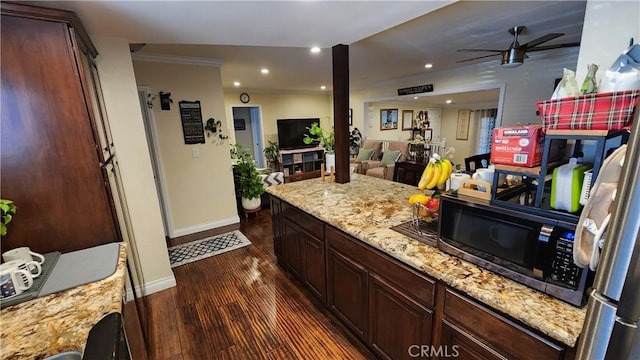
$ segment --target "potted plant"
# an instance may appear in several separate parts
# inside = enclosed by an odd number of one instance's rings
[[[242,207],[246,210],[254,210],[259,208],[261,204],[261,196],[264,192],[263,181],[259,174],[254,160],[250,153],[240,144],[234,144],[231,150],[232,157],[236,162],[234,168],[238,177],[238,192],[241,198]]]
[[[335,155],[334,151],[335,139],[333,129],[329,132],[325,132],[318,124],[318,123],[313,122],[311,128],[308,128],[310,134],[305,134],[303,141],[306,144],[311,144],[316,142],[326,150],[326,169],[329,170],[332,165],[335,169]]]
[[[7,233],[7,224],[11,222],[15,214],[17,209],[13,201],[5,199],[0,199],[0,236],[5,236]]]
[[[265,157],[266,157],[270,167],[274,172],[278,171],[279,155],[279,147],[277,143],[276,142],[268,141],[268,146],[264,148],[263,152],[264,152]]]
[[[358,128],[355,128],[350,132],[349,139],[350,155],[357,155],[361,146],[362,139],[362,135]]]

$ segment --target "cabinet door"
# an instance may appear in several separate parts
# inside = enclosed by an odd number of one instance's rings
[[[361,265],[340,254],[336,250],[329,248],[327,256],[328,278],[327,304],[342,321],[358,335],[366,341],[367,331],[368,298],[367,293],[367,270]]]
[[[303,270],[303,261],[301,247],[300,232],[297,227],[297,226],[287,219],[283,219],[283,234],[284,256],[287,269],[295,276],[300,279],[302,278]]]
[[[8,249],[19,246],[28,246],[37,252],[63,251],[68,252],[120,240],[100,165],[101,160],[98,154],[76,61],[73,53],[68,24],[2,14],[0,34],[2,38],[1,66],[2,90],[1,98],[0,163],[2,197],[16,201],[19,214],[12,223],[7,236],[2,239],[2,247]]]
[[[377,275],[371,274],[369,278],[369,341],[374,351],[383,359],[414,359],[419,350],[431,346],[432,315],[431,311],[384,280]]]
[[[303,253],[304,281],[314,294],[321,299],[323,303],[326,303],[326,286],[325,263],[325,258],[324,243],[303,231],[301,230],[300,235]]]
[[[282,266],[281,262],[284,255],[284,249],[282,235],[282,224],[281,201],[274,197],[270,197],[270,208],[271,214],[273,235],[274,247],[274,252],[277,258],[278,263]]]
[[[508,360],[503,356],[488,346],[444,319],[441,326],[441,346],[437,348],[441,353],[440,357],[445,357],[445,352],[455,357],[462,359],[487,360]]]

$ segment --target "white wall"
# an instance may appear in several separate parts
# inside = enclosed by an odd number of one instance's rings
[[[153,109],[158,138],[158,145],[160,149],[160,160],[164,169],[163,177],[168,197],[166,202],[170,218],[168,224],[171,238],[186,235],[239,222],[236,204],[232,170],[228,140],[220,140],[217,136],[206,137],[206,144],[185,145],[178,103],[183,100],[190,101],[200,100],[203,123],[211,117],[222,122],[222,131],[226,136],[232,133],[232,123],[226,116],[221,83],[220,68],[215,66],[190,65],[134,60],[135,75],[138,85],[150,87],[152,92],[157,94],[159,91],[170,92],[174,102],[171,106],[171,110],[161,110],[157,99]]]
[[[161,214],[153,176],[144,127],[137,94],[137,89],[128,42],[122,39],[92,37],[99,53],[97,63],[104,96],[107,115],[110,125],[120,166],[123,184],[142,270],[147,294],[162,290],[175,285],[175,279],[170,267],[165,239]]]
[[[588,64],[599,64],[597,78],[601,80],[606,71],[616,59],[628,46],[630,38],[634,38],[636,43],[640,43],[640,1],[610,1],[588,0],[587,3],[580,50],[577,65],[576,77],[580,85],[586,74]]]

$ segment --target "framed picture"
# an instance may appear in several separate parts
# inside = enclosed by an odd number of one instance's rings
[[[352,126],[353,124],[353,112],[352,108],[349,108],[348,119],[349,126]]]
[[[413,125],[414,121],[413,120],[413,110],[403,110],[402,113],[402,120],[403,118],[402,126],[402,130],[412,130],[414,126]]]
[[[424,137],[423,135],[424,140],[432,140],[432,129],[424,129]]]
[[[470,116],[471,110],[459,110],[458,113],[456,137],[457,140],[468,140],[468,134],[469,128]]]
[[[246,130],[246,124],[245,119],[234,119],[234,130]]]
[[[380,109],[380,130],[385,130],[398,129],[398,109]]]

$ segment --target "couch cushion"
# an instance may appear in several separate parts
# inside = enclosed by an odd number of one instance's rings
[[[354,160],[357,161],[371,160],[372,156],[374,152],[374,149],[372,148],[368,149],[365,148],[361,149],[360,148],[357,158]]]
[[[367,149],[373,149],[374,151],[371,159],[378,160],[381,152],[382,141],[380,140],[366,140],[363,145],[362,148]]]
[[[380,166],[384,166],[393,165],[397,161],[401,154],[401,150],[386,150],[383,154],[382,158],[380,162]]]

